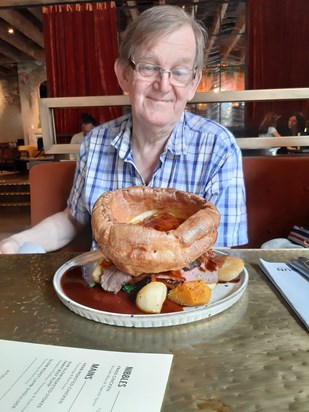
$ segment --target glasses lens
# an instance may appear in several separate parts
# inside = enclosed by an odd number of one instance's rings
[[[171,79],[174,83],[175,84],[185,85],[186,84],[192,79],[192,71],[188,69],[182,68],[184,69],[181,68],[177,69],[172,69],[171,72]]]
[[[136,64],[136,70],[140,76],[147,78],[154,78],[160,74],[160,67],[155,65],[144,63],[140,63]]]
[[[188,84],[192,80],[193,76],[193,72],[191,70],[184,68],[179,68],[168,70],[161,68],[160,66],[148,63],[136,63],[132,62],[135,66],[135,70],[141,77],[149,79],[156,79],[160,77],[164,73],[168,73],[171,84],[183,86]]]

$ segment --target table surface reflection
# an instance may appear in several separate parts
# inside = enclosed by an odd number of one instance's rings
[[[0,255],[0,338],[11,340],[105,350],[142,352],[173,353],[174,359],[162,409],[163,412],[184,412],[197,410],[227,412],[280,411],[308,411],[309,399],[309,341],[306,329],[258,267],[259,257],[272,261],[286,261],[301,255],[309,256],[309,250],[300,249],[280,250],[249,250],[235,249],[229,252],[244,258],[249,274],[249,285],[243,297],[231,308],[212,318],[185,325],[163,328],[143,329],[109,326],[85,319],[73,313],[62,304],[53,290],[52,279],[57,268],[77,254],[59,253],[36,255]]]

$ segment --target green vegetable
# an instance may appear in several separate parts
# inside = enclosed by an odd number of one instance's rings
[[[137,293],[141,288],[150,282],[150,277],[146,276],[148,277],[146,277],[140,281],[139,282],[126,284],[123,286],[121,290],[127,293],[132,295]]]
[[[126,293],[130,294],[136,291],[137,287],[137,284],[126,284],[122,287],[122,291],[126,292]]]

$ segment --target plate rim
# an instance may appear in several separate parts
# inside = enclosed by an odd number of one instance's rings
[[[192,307],[188,310],[177,312],[172,312],[156,314],[125,314],[104,311],[83,305],[69,298],[63,291],[60,284],[61,278],[66,271],[73,266],[78,266],[77,260],[90,252],[87,252],[71,259],[60,266],[56,271],[53,277],[53,286],[56,293],[61,302],[72,311],[77,314],[88,319],[103,323],[117,326],[140,327],[157,327],[178,325],[186,323],[189,323],[211,317],[222,312],[227,309],[238,301],[246,290],[249,280],[249,276],[248,271],[245,266],[240,276],[241,276],[239,287],[230,294],[219,300],[206,305]],[[215,314],[207,314],[214,308]],[[96,316],[96,319],[92,318],[89,312]],[[101,320],[102,316],[107,319]],[[148,320],[150,325],[145,324]],[[172,318],[173,322],[169,322]],[[222,308],[220,311],[220,305]]]

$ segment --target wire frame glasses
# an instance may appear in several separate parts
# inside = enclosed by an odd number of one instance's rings
[[[148,80],[156,80],[160,79],[163,74],[168,74],[169,80],[171,84],[178,86],[186,86],[195,78],[196,72],[196,67],[193,71],[187,68],[183,68],[165,69],[158,65],[149,63],[141,62],[137,63],[132,59],[129,60],[131,66],[141,78]]]

